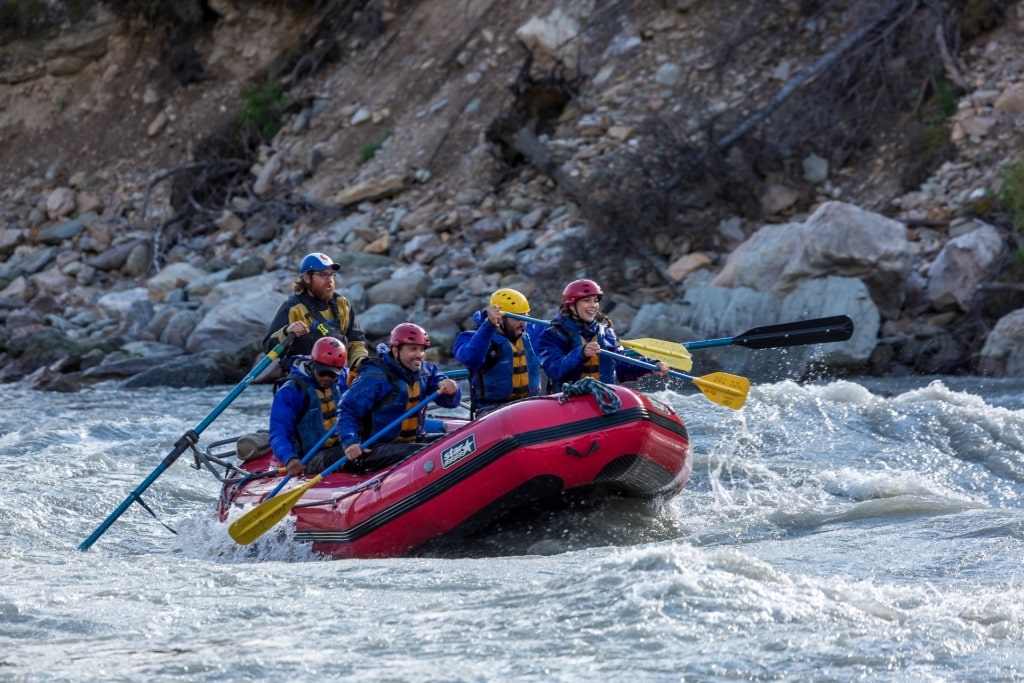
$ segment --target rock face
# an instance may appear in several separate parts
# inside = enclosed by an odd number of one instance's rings
[[[826,202],[804,222],[764,226],[729,255],[723,268],[711,284],[722,286],[747,287],[784,296],[806,280],[831,275],[862,279],[884,318],[896,318],[902,306],[903,285],[911,269],[911,254],[904,224],[841,202]]]
[[[989,315],[983,291],[1008,262],[1010,231],[968,216],[977,202],[994,194],[1022,139],[1020,55],[1024,36],[999,30],[957,56],[966,87],[951,122],[957,155],[912,192],[898,191],[882,156],[864,176],[828,161],[828,149],[797,159],[800,183],[767,173],[753,202],[765,217],[715,216],[705,249],[670,234],[644,234],[644,256],[610,253],[592,233],[576,192],[608,159],[627,160],[650,113],[675,111],[690,86],[715,110],[752,94],[757,81],[783,81],[814,58],[795,49],[777,64],[753,60],[749,72],[723,75],[705,65],[716,3],[670,3],[660,10],[629,9],[599,32],[586,29],[603,11],[593,0],[547,1],[491,13],[482,3],[430,0],[419,3],[382,2],[361,32],[345,33],[342,57],[296,87],[282,128],[247,167],[250,191],[216,208],[207,227],[189,233],[176,224],[171,181],[194,161],[194,151],[231,116],[247,83],[288,52],[316,21],[287,4],[209,2],[211,29],[193,44],[203,76],[183,86],[150,78],[162,64],[152,36],[137,37],[102,9],[47,43],[8,45],[0,72],[0,133],[9,142],[0,152],[6,183],[0,186],[0,378],[66,391],[76,383],[137,376],[134,382],[203,383],[238,380],[258,357],[266,324],[290,290],[298,261],[310,251],[323,251],[343,265],[337,286],[352,302],[373,346],[397,323],[411,319],[431,330],[433,360],[450,362],[446,345],[499,286],[522,290],[538,318],[555,315],[563,283],[613,268],[623,282],[605,295],[621,338],[648,336],[676,341],[732,336],[760,325],[842,314],[855,320],[855,335],[845,344],[760,352],[733,348],[700,353],[697,372],[713,366],[765,380],[823,373],[1020,372],[1013,350],[1019,310],[994,325],[987,341],[971,321]],[[531,143],[545,162],[509,178],[487,141],[487,131],[509,109],[509,86],[524,67],[520,43],[533,46],[536,64],[577,68],[581,83]],[[529,121],[544,108],[540,99],[515,101]]]

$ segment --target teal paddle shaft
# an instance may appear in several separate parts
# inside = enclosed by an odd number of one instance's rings
[[[95,542],[128,508],[134,502],[141,502],[141,494],[190,447],[198,442],[198,437],[256,377],[281,355],[294,338],[294,335],[288,335],[284,340],[273,348],[232,390],[207,416],[203,421],[180,437],[175,443],[174,447],[162,461],[97,528],[94,532],[79,545],[79,549],[83,551],[88,550]]]
[[[429,402],[438,396],[440,392],[435,392],[407,411],[366,440],[361,446],[365,448],[380,439],[383,434],[400,425],[402,421],[413,415]],[[327,431],[305,456],[301,460],[303,466],[321,448],[335,429]],[[286,475],[264,500],[264,502],[274,497],[287,483],[290,479],[290,475]],[[340,461],[334,464],[321,474],[334,470],[348,460],[346,455]]]

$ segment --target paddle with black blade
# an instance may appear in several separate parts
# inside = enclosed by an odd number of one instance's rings
[[[706,397],[718,404],[738,411],[744,404],[749,391],[749,380],[743,377],[722,372],[713,373],[700,377],[695,377],[673,370],[669,370],[668,375],[694,383]],[[628,363],[654,370],[658,370],[658,366],[639,359],[602,349],[600,353]]]
[[[695,349],[733,345],[738,345],[754,349],[781,348],[794,346],[845,341],[852,336],[854,329],[853,321],[847,315],[842,315],[803,321],[758,327],[754,328],[734,337],[688,342],[681,344],[687,349]]]
[[[248,545],[257,539],[287,515],[306,491],[320,482],[324,477],[345,464],[348,460],[348,456],[343,456],[325,470],[297,488],[291,490],[282,495],[265,500],[244,514],[229,526],[229,534],[239,545]],[[364,449],[377,441],[386,433],[399,425],[407,418],[415,414],[441,393],[435,391],[406,412],[360,444]]]
[[[181,436],[170,453],[163,460],[129,495],[104,521],[94,532],[79,545],[79,549],[83,551],[88,550],[94,543],[127,509],[134,501],[145,507],[145,503],[141,500],[141,494],[190,447],[198,442],[199,435],[213,422],[242,391],[272,363],[278,359],[294,339],[295,334],[290,334],[271,350],[198,425]]]

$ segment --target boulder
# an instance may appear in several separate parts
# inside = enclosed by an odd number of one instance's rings
[[[1024,377],[1024,308],[1020,308],[1002,317],[987,337],[978,359],[978,371],[983,375],[998,376]]]

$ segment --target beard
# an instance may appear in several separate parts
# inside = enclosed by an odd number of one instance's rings
[[[503,320],[502,325],[502,334],[508,339],[513,342],[517,341],[522,335],[526,328],[521,329],[515,328],[507,320]]]

